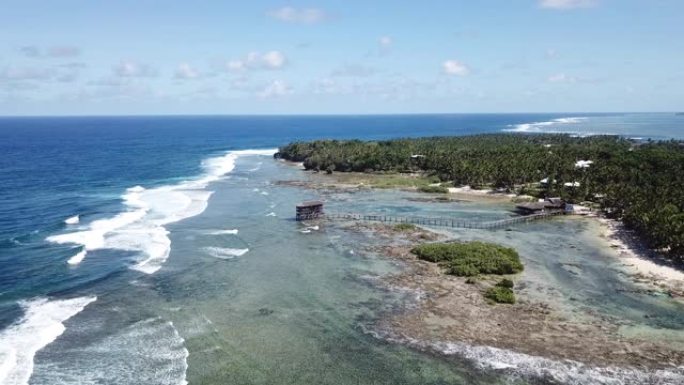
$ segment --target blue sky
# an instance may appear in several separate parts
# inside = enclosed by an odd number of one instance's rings
[[[684,0],[551,0],[337,1],[329,0],[289,1],[127,0],[105,1],[81,0],[2,0],[0,16],[0,115],[185,114],[364,114],[368,113],[678,111],[684,107]]]

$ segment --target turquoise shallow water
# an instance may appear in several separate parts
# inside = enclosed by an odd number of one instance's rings
[[[34,383],[53,383],[69,375],[76,379],[106,380],[115,383],[133,383],[140,380],[129,373],[154,368],[154,377],[142,377],[147,382],[177,383],[181,370],[187,369],[186,380],[193,384],[250,383],[255,384],[354,384],[363,383],[382,384],[499,383],[503,379],[475,370],[471,364],[454,359],[437,358],[379,340],[365,332],[380,311],[389,311],[393,305],[401,303],[403,294],[384,291],[375,285],[372,278],[397,268],[387,262],[352,252],[345,234],[324,230],[302,233],[302,225],[291,220],[294,203],[313,196],[305,190],[273,186],[271,180],[301,176],[299,171],[273,160],[246,157],[238,162],[236,170],[229,179],[216,182],[210,207],[202,214],[170,227],[173,249],[163,269],[153,275],[140,277],[127,272],[106,284],[110,288],[77,317],[79,324],[67,328],[63,336],[38,353],[33,378]],[[97,262],[85,260],[83,266]]]
[[[366,138],[498,132],[518,123],[557,120],[563,115],[476,115],[472,116],[307,118],[126,118],[14,119],[0,121],[0,183],[0,383],[5,384],[294,384],[319,383],[342,384],[485,384],[537,381],[478,367],[477,362],[459,356],[437,357],[373,337],[374,319],[411,301],[411,293],[388,291],[376,285],[378,276],[399,268],[388,261],[359,251],[357,239],[333,226],[303,234],[301,225],[292,220],[295,203],[318,196],[311,191],[273,184],[277,180],[304,177],[300,171],[271,159],[272,150],[246,153],[226,151],[278,146],[290,140],[325,136]],[[514,232],[460,232],[462,239],[491,239],[520,248],[531,266],[526,290],[534,297],[536,284],[552,282],[559,290],[554,295],[571,314],[579,307],[589,307],[630,320],[641,333],[640,327],[670,333],[682,330],[681,307],[666,299],[616,290],[627,285],[610,265],[611,258],[590,242],[592,229],[581,222],[559,225],[549,221]],[[417,202],[411,193],[384,191],[325,194],[330,209],[396,214],[433,215],[485,220],[507,217],[510,207],[466,202],[452,204]],[[586,263],[585,278],[576,278],[562,261]],[[576,247],[570,255],[557,245]]]

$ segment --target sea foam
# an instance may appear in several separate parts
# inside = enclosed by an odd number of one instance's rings
[[[31,383],[42,384],[77,385],[85,384],[152,385],[187,385],[186,378],[188,351],[182,338],[172,322],[156,317],[140,321],[113,331],[103,338],[85,341],[86,343],[71,351],[65,358],[56,353],[36,363]]]
[[[487,346],[475,345],[459,342],[425,341],[398,335],[386,330],[363,329],[376,338],[406,344],[422,350],[427,350],[446,355],[451,355],[461,357],[469,361],[479,369],[496,372],[507,375],[511,378],[523,378],[546,383],[576,385],[650,385],[654,384],[671,385],[678,385],[684,383],[684,365],[678,368],[655,370],[644,370],[611,366],[602,367],[589,365],[571,360],[558,360],[516,352],[510,350]]]
[[[86,251],[84,250],[82,250],[70,258],[67,262],[68,264],[73,265],[79,264],[85,257],[86,255]]]
[[[570,125],[577,124],[587,120],[587,117],[568,117],[564,118],[560,118],[548,121],[527,123],[511,125],[503,131],[525,133],[533,133],[556,132],[557,126]],[[560,131],[563,132],[562,128]]]
[[[250,250],[246,248],[242,249],[233,248],[211,247],[205,247],[203,250],[212,257],[220,259],[233,259],[234,257],[238,257],[244,255]]]
[[[222,156],[210,158],[202,163],[205,173],[198,178],[173,185],[168,185],[149,189],[139,186],[129,188],[122,196],[126,211],[109,218],[101,219],[91,222],[86,230],[61,234],[48,237],[48,241],[60,244],[75,244],[83,246],[83,250],[67,261],[72,264],[80,263],[87,255],[88,251],[103,249],[115,249],[133,252],[138,256],[138,262],[130,268],[149,274],[158,271],[166,260],[170,252],[171,243],[165,226],[200,214],[205,210],[212,192],[205,190],[210,183],[217,181],[233,170],[237,159],[242,156],[272,156],[277,150],[252,150],[232,151]]]
[[[66,219],[64,222],[66,224],[71,225],[78,224],[80,220],[79,214]]]
[[[684,383],[684,368],[669,370],[660,370],[646,371],[632,368],[610,367],[597,367],[570,360],[558,361],[550,359],[487,346],[474,346],[463,343],[452,343],[440,342],[431,344],[431,348],[448,355],[459,355],[473,362],[478,366],[484,369],[507,372],[514,376],[545,380],[552,383],[580,385],[591,385],[598,384],[611,385],[634,384],[665,384],[672,385]]]
[[[208,234],[211,235],[237,235],[239,230],[237,229],[228,229],[224,230],[219,230],[209,231]]]
[[[65,330],[64,322],[80,312],[89,304],[95,301],[97,297],[80,297],[66,300],[49,300],[43,298],[19,302],[25,313],[19,321],[0,332],[0,384],[9,385],[24,385],[28,383],[33,371],[34,364],[33,360],[36,353],[59,337]]]

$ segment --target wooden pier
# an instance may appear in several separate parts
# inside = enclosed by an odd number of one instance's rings
[[[494,221],[486,221],[482,222],[465,220],[453,218],[408,216],[374,215],[343,213],[327,213],[321,216],[326,219],[335,220],[368,221],[374,222],[393,223],[399,224],[403,223],[428,226],[473,229],[479,229],[492,230],[504,228],[514,224],[525,223],[537,220],[546,219],[554,216],[563,214],[563,211],[553,211],[529,215],[520,216]]]
[[[472,229],[477,229],[492,230],[504,228],[515,224],[524,223],[547,218],[565,213],[564,209],[559,209],[546,207],[541,211],[532,214],[519,216],[495,221],[470,221],[456,218],[382,215],[349,213],[327,213],[323,211],[324,202],[318,201],[304,202],[296,206],[296,215],[295,219],[298,221],[304,221],[320,219],[336,220],[367,221],[400,224],[411,224],[427,226]]]

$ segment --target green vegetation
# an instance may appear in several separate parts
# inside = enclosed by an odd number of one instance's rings
[[[401,223],[399,224],[398,224],[393,227],[395,231],[399,231],[403,232],[414,231],[418,229],[418,227],[413,224],[407,223]]]
[[[335,182],[339,183],[360,185],[362,184],[369,187],[380,188],[416,188],[429,185],[436,182],[434,176],[429,176],[418,173],[375,172],[373,173],[366,173],[350,172],[348,173],[335,173]]]
[[[506,288],[511,289],[514,287],[514,283],[512,280],[505,278],[504,278],[497,283],[496,286]]]
[[[447,193],[449,192],[448,188],[441,186],[427,185],[429,186],[422,186],[418,188],[418,191],[428,193]]]
[[[518,254],[515,250],[494,244],[479,242],[471,242],[467,243],[430,243],[417,246],[412,249],[412,253],[416,254],[422,260],[439,263],[445,267],[447,273],[459,276],[475,276],[479,274],[514,274],[522,271],[523,267]]]
[[[485,298],[489,299],[497,303],[514,304],[516,301],[513,289],[497,285],[486,290],[484,294]]]
[[[541,197],[559,196],[571,202],[593,201],[610,217],[622,220],[628,227],[634,230],[653,248],[668,252],[676,262],[684,263],[684,141],[670,141],[637,143],[616,136],[598,136],[577,138],[566,135],[528,135],[498,134],[456,137],[405,139],[374,142],[325,140],[306,143],[293,143],[281,148],[276,156],[303,163],[307,169],[327,170],[332,165],[337,172],[409,172],[433,175],[437,181],[451,182],[455,185],[488,186]],[[594,163],[585,168],[576,167],[577,160],[590,160]],[[579,182],[577,187],[565,187],[574,182]],[[539,183],[545,179],[551,183]]]

